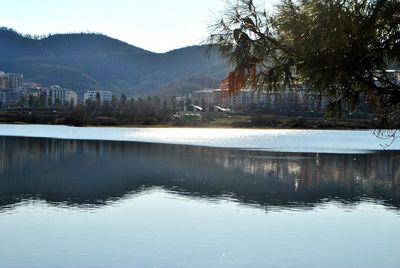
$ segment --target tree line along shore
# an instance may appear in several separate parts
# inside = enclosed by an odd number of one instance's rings
[[[400,127],[399,125],[393,125],[389,126],[382,124],[381,120],[375,119],[343,119],[319,117],[319,118],[296,116],[288,116],[272,115],[256,113],[238,113],[234,114],[222,113],[205,113],[199,117],[189,117],[184,119],[177,117],[174,111],[167,109],[145,109],[141,111],[127,111],[115,110],[104,108],[99,111],[93,107],[87,106],[78,106],[74,109],[42,109],[38,110],[32,109],[16,109],[12,111],[0,112],[0,123],[23,124],[47,124],[66,125],[82,127],[85,126],[104,126],[127,127],[205,127],[228,128],[286,128],[309,129],[395,129]]]

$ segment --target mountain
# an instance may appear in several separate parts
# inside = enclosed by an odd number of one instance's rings
[[[23,73],[26,81],[38,82],[47,85],[58,84],[63,87],[73,89],[81,95],[86,91],[92,89],[110,90],[117,95],[124,93],[131,96],[154,94],[165,95],[183,94],[207,87],[218,87],[219,82],[227,72],[227,66],[214,52],[208,57],[204,56],[204,46],[194,46],[178,49],[165,53],[154,53],[101,34],[86,33],[70,34],[56,34],[38,39],[22,35],[11,29],[5,28],[0,28],[0,70],[7,72],[14,72]]]

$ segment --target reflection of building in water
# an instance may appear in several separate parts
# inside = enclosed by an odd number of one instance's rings
[[[399,187],[400,177],[400,158],[389,154],[338,155],[326,154],[286,154],[282,153],[271,156],[258,156],[242,154],[233,154],[220,155],[215,158],[215,163],[227,170],[238,171],[248,174],[269,176],[281,181],[292,184],[294,189],[327,183],[334,183],[361,187],[363,191],[371,194],[377,186],[386,187],[394,187],[394,183]]]
[[[109,142],[99,141],[96,142],[83,142],[82,145],[83,154],[87,155],[98,156],[111,156],[114,147],[110,146]]]
[[[78,142],[74,140],[43,139],[22,138],[0,137],[0,173],[10,169],[22,169],[27,164],[35,161],[39,162],[46,158],[50,158],[56,160],[61,159],[66,155],[74,154],[77,150]]]
[[[104,199],[111,196],[115,199],[135,190],[156,186],[174,190],[189,195],[211,197],[230,195],[240,202],[276,205],[285,205],[291,202],[312,204],[326,198],[338,197],[348,202],[363,196],[381,199],[394,204],[400,204],[400,158],[396,153],[384,152],[372,154],[347,154],[280,153],[175,145],[122,142],[65,140],[1,137],[0,142],[0,195],[15,191],[12,196],[29,193],[35,196],[42,196],[46,193],[51,193],[51,197],[64,202],[66,196],[73,199],[90,200]]]

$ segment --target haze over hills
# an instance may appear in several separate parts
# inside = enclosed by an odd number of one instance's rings
[[[124,93],[130,96],[134,96],[151,94],[166,95],[184,94],[207,87],[218,87],[220,81],[226,74],[228,69],[225,63],[214,52],[208,57],[204,56],[204,46],[194,46],[178,49],[162,54],[151,52],[101,34],[85,33],[57,34],[37,39],[22,35],[11,29],[0,28],[0,70],[7,72],[16,72],[23,73],[26,81],[32,81],[41,83],[45,85],[59,84],[63,87],[73,89],[79,94],[91,89],[98,89],[109,90],[118,95]]]

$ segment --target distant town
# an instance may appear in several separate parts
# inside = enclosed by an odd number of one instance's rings
[[[20,73],[8,73],[0,71],[0,121],[7,122],[58,123],[76,125],[95,124],[105,125],[132,124],[156,124],[170,122],[174,122],[178,124],[205,122],[211,122],[219,118],[230,118],[234,116],[252,116],[252,124],[259,120],[258,124],[277,124],[281,122],[277,117],[296,119],[295,123],[301,119],[301,124],[307,118],[315,120],[324,118],[326,109],[329,104],[329,100],[327,96],[310,91],[302,85],[295,85],[282,92],[262,91],[246,88],[234,94],[230,93],[229,86],[225,80],[221,81],[220,88],[199,90],[185,96],[162,96],[128,97],[124,95],[116,96],[111,91],[99,90],[87,90],[81,97],[72,89],[68,89],[58,85],[44,86],[39,83],[24,81],[24,75]],[[370,104],[374,101],[367,96],[363,96],[356,108],[344,116],[349,120],[364,120],[371,121]],[[400,80],[400,71],[392,71],[394,78],[398,83]],[[275,122],[271,121],[271,117],[275,119]],[[243,122],[238,126],[245,126]]]
[[[32,82],[24,82],[24,78],[23,74],[17,73],[10,73],[0,72],[0,107],[3,109],[19,107],[68,107],[72,108],[77,106],[78,102],[78,96],[76,92],[72,90],[63,88],[58,85],[54,85],[47,87],[45,87],[38,83]],[[98,97],[102,105],[106,102],[111,102],[112,97],[112,93],[108,91],[89,91],[84,94],[83,103],[87,103],[91,101],[96,101]]]

